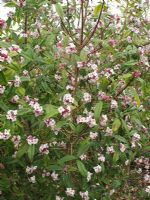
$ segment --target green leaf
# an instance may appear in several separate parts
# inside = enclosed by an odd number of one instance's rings
[[[35,145],[30,145],[28,149],[28,156],[30,161],[32,162],[33,160],[33,158],[35,154]]]
[[[58,159],[58,164],[62,165],[66,162],[71,161],[76,159],[76,157],[72,155],[67,155],[65,156],[59,160]]]
[[[46,114],[45,118],[51,117],[58,114],[59,112],[58,113],[58,108],[55,106],[50,104],[46,104],[44,107],[44,108],[46,112]]]
[[[88,150],[91,145],[92,144],[88,141],[84,141],[80,144],[77,154],[78,157],[82,155],[83,154],[88,151]]]
[[[123,137],[119,135],[115,135],[114,137],[119,141],[126,143],[128,143],[126,139]]]
[[[119,159],[119,152],[116,151],[113,156],[113,161],[114,163],[118,161]]]
[[[7,112],[5,111],[8,111],[8,108],[3,101],[0,101],[0,107],[3,111]]]
[[[56,5],[55,3],[55,8],[57,13],[62,20],[64,18],[64,14],[63,9],[61,5],[62,4],[57,3]]]
[[[134,98],[138,107],[140,107],[141,103],[141,102],[136,90],[134,88],[133,91]]]
[[[28,147],[28,143],[27,145],[26,143],[22,145],[19,149],[16,155],[16,156],[18,159],[22,157],[26,152],[27,154]]]
[[[117,132],[121,125],[121,121],[117,118],[116,118],[113,123],[112,128],[113,132]]]
[[[102,111],[103,103],[102,101],[101,101],[97,103],[95,107],[94,114],[96,121],[98,121],[100,117],[101,111]]]
[[[87,172],[88,172],[86,169],[84,164],[79,160],[77,160],[77,165],[78,169],[82,176],[86,177],[87,176]]]
[[[80,54],[80,57],[82,61],[85,61],[87,58],[87,51],[83,50],[82,50]]]
[[[94,17],[98,17],[99,13],[100,13],[102,8],[102,4],[98,4],[100,5],[95,6],[94,11]]]
[[[22,87],[18,87],[20,88],[16,88],[18,89],[16,90],[19,95],[24,96],[25,94],[25,89]]]

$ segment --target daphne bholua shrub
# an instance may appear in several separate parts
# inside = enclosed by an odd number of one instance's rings
[[[150,199],[150,175],[149,171],[150,163],[149,151],[150,115],[150,84],[149,80],[150,68],[150,42],[150,25],[147,16],[149,5],[148,1],[133,0],[115,1],[120,9],[120,15],[112,14],[112,1],[69,0],[65,1],[57,0],[50,1],[36,0],[7,1],[6,6],[13,7],[14,11],[9,13],[7,20],[0,19],[0,159],[0,199],[5,200],[33,200],[38,198],[42,200],[61,200],[80,199],[84,200],[129,199]]]

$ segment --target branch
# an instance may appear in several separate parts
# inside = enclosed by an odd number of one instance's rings
[[[127,84],[120,90],[119,90],[117,94],[116,94],[114,99],[117,100],[118,99],[118,95],[119,97],[123,92],[133,81],[135,77],[133,76]]]
[[[96,31],[101,18],[103,9],[104,7],[105,1],[103,0],[102,6],[98,19],[96,24],[93,30],[90,35],[86,38],[85,38],[81,47],[79,48],[82,49],[89,43],[89,42],[94,35]]]
[[[83,0],[81,2],[81,28],[80,39],[80,43],[82,46],[83,40],[83,36],[84,22],[84,10],[83,3],[84,5]]]

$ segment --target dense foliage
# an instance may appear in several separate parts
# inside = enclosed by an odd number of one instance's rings
[[[148,7],[148,1],[134,0],[115,1],[120,5],[121,15],[112,15],[110,7],[111,0],[107,1],[101,0],[93,7],[91,0],[68,0],[64,2],[60,0],[15,0],[7,2],[6,6],[15,8],[14,12],[9,12],[7,21],[0,19],[0,146],[0,200],[32,200],[36,199],[45,200],[65,200],[73,199],[94,200],[149,199],[150,191],[150,176],[149,172],[150,164],[150,143],[149,139],[150,127],[150,41],[150,24],[147,18]]]

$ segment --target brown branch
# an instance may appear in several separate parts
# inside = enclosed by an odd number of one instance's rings
[[[133,81],[135,77],[133,75],[132,77],[128,83],[120,90],[118,92],[115,96],[114,99],[117,100],[118,99],[118,95],[119,97],[123,92]]]
[[[80,44],[81,46],[83,42],[83,38],[84,24],[84,10],[83,3],[84,5],[83,0],[81,2],[81,27],[80,40]]]
[[[105,2],[104,0],[103,1],[102,6],[98,19],[96,24],[93,30],[88,37],[84,39],[83,43],[80,48],[82,50],[89,42],[94,35],[96,31],[101,18],[104,6]]]

